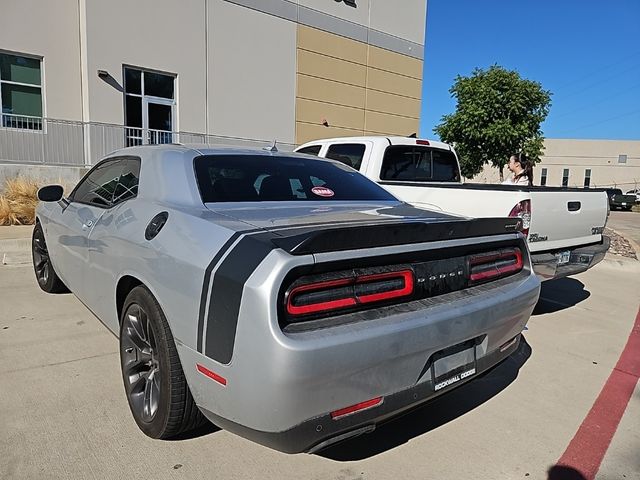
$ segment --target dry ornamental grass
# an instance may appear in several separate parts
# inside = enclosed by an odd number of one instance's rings
[[[23,177],[17,177],[6,180],[0,199],[0,225],[27,225],[35,223],[35,209],[38,203],[37,194],[39,185],[35,180]]]

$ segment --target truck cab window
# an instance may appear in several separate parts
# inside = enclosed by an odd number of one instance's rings
[[[321,145],[313,145],[301,149],[296,151],[296,153],[306,154],[315,156],[319,156],[318,155],[321,149]]]
[[[357,170],[360,169],[366,148],[365,144],[335,144],[330,146],[326,154],[326,158],[338,161]]]
[[[424,182],[456,182],[460,180],[458,165],[455,156],[451,151],[419,146],[405,145],[389,146],[385,151],[380,174],[380,179],[385,180]]]

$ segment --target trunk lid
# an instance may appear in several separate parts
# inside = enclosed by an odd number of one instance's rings
[[[258,207],[254,204],[208,204],[207,207],[216,213],[265,231],[271,234],[271,241],[279,247],[295,255],[367,248],[469,238],[518,232],[521,225],[520,219],[508,218],[493,218],[473,219],[420,209],[398,202],[381,203],[327,202],[304,202],[264,202]]]

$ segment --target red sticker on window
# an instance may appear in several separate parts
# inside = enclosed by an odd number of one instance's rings
[[[314,187],[310,190],[315,194],[322,197],[333,197],[334,195],[334,191],[326,187]]]

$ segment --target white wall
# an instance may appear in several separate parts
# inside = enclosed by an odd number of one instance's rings
[[[370,22],[370,28],[423,45],[425,38],[427,0],[403,0],[399,1],[379,0],[370,0],[371,9]]]
[[[381,0],[356,0],[357,7],[351,7],[344,3],[333,0],[299,0],[298,4],[383,32],[419,44],[424,44],[424,38],[426,19],[426,0],[403,0],[399,1]]]
[[[295,143],[296,44],[296,24],[285,20],[220,0],[209,0],[209,133],[213,134],[270,140],[276,139],[282,142]]]
[[[299,5],[314,9],[334,16],[346,20],[365,26],[369,26],[369,9],[370,3],[374,3],[377,1],[388,1],[386,0],[356,0],[357,7],[352,7],[342,2],[338,2],[334,0],[297,0]]]
[[[77,0],[59,0],[53,1],[31,0],[0,0],[0,49],[43,57],[44,115],[51,118],[70,120],[82,120],[80,51],[79,42],[79,17]]]
[[[165,0],[86,0],[86,21],[88,89],[88,110],[90,121],[120,124],[124,123],[123,94],[97,77],[97,70],[107,70],[123,87],[123,64],[177,74],[177,111],[178,115],[176,129],[189,132],[205,132],[205,126],[205,20],[203,0],[183,0],[179,1]]]

